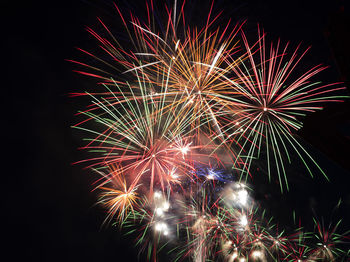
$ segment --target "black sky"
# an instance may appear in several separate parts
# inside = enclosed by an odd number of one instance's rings
[[[126,238],[114,228],[100,228],[104,215],[103,210],[95,206],[96,196],[92,191],[93,176],[79,166],[71,166],[72,162],[79,160],[83,156],[76,149],[81,143],[79,134],[71,130],[70,126],[77,120],[72,116],[79,108],[79,100],[67,97],[69,92],[82,91],[89,85],[88,79],[71,72],[75,68],[64,59],[74,59],[80,55],[75,47],[89,47],[93,49],[95,43],[85,30],[85,26],[97,26],[97,15],[109,22],[120,23],[117,13],[113,10],[109,1],[1,1],[2,39],[1,61],[5,79],[2,85],[2,130],[3,150],[5,157],[2,170],[2,187],[4,207],[2,215],[5,219],[4,226],[5,251],[12,257],[10,261],[101,261],[109,259],[116,261],[137,261],[137,251],[130,238]],[[217,0],[214,11],[224,10],[222,17],[230,17],[235,21],[247,20],[246,31],[256,37],[256,23],[260,23],[270,39],[276,41],[278,37],[295,45],[301,42],[304,47],[313,46],[305,60],[312,65],[322,63],[332,67],[318,77],[325,82],[343,81],[349,88],[350,70],[350,42],[349,17],[350,7],[347,1],[317,1],[313,0],[295,1],[242,1]],[[328,184],[319,177],[314,180],[308,178],[292,180],[291,192],[281,196],[279,192],[270,192],[270,197],[266,197],[266,189],[256,189],[261,192],[260,201],[270,199],[272,216],[281,217],[280,224],[289,223],[287,219],[293,209],[299,210],[306,224],[311,221],[311,207],[320,215],[327,217],[340,197],[344,202],[336,217],[344,217],[344,229],[350,229],[350,192],[349,188],[350,162],[349,152],[350,144],[350,102],[328,105],[325,109],[306,118],[304,127],[299,134],[321,163],[332,181]],[[200,22],[210,2],[196,0],[189,3],[192,22]],[[143,1],[116,1],[126,10],[129,5],[135,12],[142,14]],[[284,214],[273,214],[282,207]]]

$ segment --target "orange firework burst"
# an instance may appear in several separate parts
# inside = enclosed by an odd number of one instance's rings
[[[121,168],[114,165],[107,167],[110,171],[108,175],[104,175],[104,178],[106,178],[98,188],[103,191],[100,195],[100,199],[98,203],[104,205],[109,211],[107,216],[104,222],[110,221],[115,215],[118,221],[123,222],[127,217],[130,211],[134,214],[134,206],[136,205],[139,198],[137,192],[136,194],[137,187],[128,186],[126,180],[124,176]],[[104,185],[108,184],[108,186]]]
[[[237,55],[239,48],[236,36],[244,23],[231,26],[231,19],[221,28],[211,29],[221,15],[212,16],[212,9],[210,9],[205,25],[199,29],[189,27],[185,21],[184,8],[185,1],[178,14],[175,5],[173,10],[167,7],[168,17],[165,25],[166,31],[156,28],[152,14],[148,12],[148,19],[146,23],[140,22],[134,15],[130,15],[130,24],[125,23],[126,19],[115,4],[126,30],[132,41],[132,48],[127,50],[122,46],[104,23],[99,18],[99,21],[105,30],[105,35],[99,34],[91,28],[87,29],[99,42],[105,57],[101,58],[91,52],[80,49],[83,53],[94,58],[97,62],[101,63],[101,68],[76,61],[69,60],[85,68],[79,73],[100,79],[107,85],[114,86],[116,81],[111,79],[116,73],[120,76],[116,83],[123,84],[119,79],[124,78],[130,79],[136,77],[150,84],[148,88],[149,92],[154,95],[164,93],[168,96],[177,96],[173,101],[175,108],[181,103],[183,112],[178,113],[189,118],[193,133],[200,133],[205,129],[205,135],[210,134],[211,139],[218,138],[223,140],[223,134],[219,123],[221,118],[232,114],[232,104],[235,100],[234,96],[238,94],[233,85],[240,80],[233,77],[232,70],[247,57],[245,54]]]

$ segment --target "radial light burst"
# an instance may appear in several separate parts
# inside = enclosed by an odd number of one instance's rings
[[[161,252],[167,252],[167,259],[174,261],[191,260],[196,262],[219,261],[333,261],[348,256],[342,249],[348,233],[339,234],[339,223],[327,229],[315,219],[316,232],[312,233],[299,226],[295,231],[279,229],[281,228],[254,197],[254,163],[264,163],[269,180],[275,175],[282,191],[289,188],[287,170],[296,156],[312,176],[315,167],[326,177],[322,169],[296,136],[306,115],[322,108],[322,103],[344,101],[343,86],[339,83],[323,84],[312,79],[327,67],[318,65],[301,73],[301,62],[308,50],[300,52],[301,46],[290,51],[289,44],[283,45],[278,41],[276,45],[266,43],[265,34],[259,31],[257,40],[250,44],[241,23],[233,24],[230,20],[219,26],[220,14],[213,14],[213,3],[203,25],[196,27],[185,21],[185,1],[179,3],[175,0],[172,6],[165,5],[165,23],[161,22],[152,1],[146,1],[146,19],[141,20],[131,13],[127,18],[116,4],[114,7],[129,38],[129,45],[124,47],[120,38],[99,18],[103,31],[99,33],[88,26],[87,30],[99,43],[99,52],[78,49],[93,60],[87,63],[70,60],[80,68],[77,72],[98,79],[99,85],[94,91],[72,93],[72,96],[89,98],[92,102],[77,114],[82,120],[72,127],[85,133],[83,149],[89,155],[79,163],[101,175],[95,183],[95,190],[101,192],[98,202],[108,210],[104,223],[113,222],[128,230],[128,234],[135,234],[136,242],[146,254],[149,261],[157,261]]]
[[[99,155],[82,161],[91,163],[87,167],[98,169],[113,165],[122,166],[122,175],[129,181],[131,189],[142,184],[148,184],[151,194],[155,186],[160,186],[163,191],[169,186],[177,181],[173,173],[175,169],[177,173],[186,176],[187,170],[191,170],[192,166],[187,157],[191,154],[191,150],[199,148],[190,142],[190,137],[185,135],[189,133],[188,128],[188,118],[180,118],[177,114],[178,107],[169,106],[169,97],[164,94],[154,96],[147,93],[146,84],[140,81],[136,88],[129,85],[124,87],[127,91],[122,91],[120,86],[115,82],[115,92],[105,85],[107,93],[88,94],[92,99],[92,103],[86,110],[79,113],[88,117],[74,127],[90,133],[93,137],[85,140],[89,141],[84,148]],[[100,126],[99,131],[86,127],[91,121]]]
[[[266,164],[269,179],[272,173],[277,173],[282,191],[284,184],[288,190],[287,167],[286,163],[291,164],[292,154],[297,155],[304,164],[309,173],[313,175],[309,164],[313,164],[326,176],[322,169],[302,145],[293,132],[302,127],[301,117],[311,112],[322,109],[321,103],[330,102],[340,102],[347,97],[341,95],[340,91],[346,89],[340,83],[324,84],[312,81],[313,77],[325,69],[325,66],[318,65],[299,75],[294,72],[305,55],[308,49],[298,56],[299,46],[294,50],[288,52],[288,43],[283,48],[278,40],[276,47],[265,44],[265,35],[259,33],[259,40],[251,46],[242,31],[242,37],[248,58],[244,61],[240,61],[239,66],[231,67],[239,81],[234,84],[238,94],[232,105],[232,116],[222,129],[227,136],[225,143],[231,143],[234,147],[238,143],[241,147],[238,154],[246,159],[244,162],[245,170],[242,174],[249,173],[253,160],[263,156]]]

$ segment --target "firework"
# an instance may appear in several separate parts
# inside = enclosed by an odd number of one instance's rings
[[[136,193],[137,187],[128,187],[126,180],[123,174],[120,169],[112,165],[109,166],[110,172],[105,174],[101,171],[98,172],[103,175],[103,181],[98,187],[102,192],[98,203],[103,205],[110,210],[105,220],[105,222],[109,221],[117,215],[117,219],[121,222],[124,221],[129,211],[134,212],[134,205],[136,205],[139,198]]]
[[[83,121],[74,127],[90,133],[94,136],[84,148],[93,152],[97,152],[99,156],[88,159],[83,162],[93,162],[88,166],[97,169],[113,165],[120,165],[124,176],[130,183],[131,190],[142,183],[148,183],[151,194],[155,185],[159,185],[164,190],[173,183],[178,182],[173,173],[175,166],[178,173],[186,174],[185,170],[191,169],[190,162],[185,159],[195,147],[189,141],[189,137],[184,136],[188,124],[186,118],[181,119],[176,115],[176,111],[167,109],[167,98],[164,94],[157,97],[149,95],[143,83],[139,82],[137,90],[130,86],[126,87],[131,98],[127,97],[127,92],[123,92],[117,83],[115,87],[118,91],[112,92],[107,86],[108,94],[90,94],[94,103],[86,110],[80,113],[87,116],[89,121]],[[92,121],[100,126],[100,132],[81,126]]]
[[[326,228],[323,220],[321,223],[314,218],[315,228],[317,229],[314,237],[317,242],[316,247],[311,250],[310,259],[317,259],[329,261],[335,261],[341,257],[345,252],[340,247],[345,241],[345,237],[349,232],[342,234],[336,233],[341,221],[340,219],[334,226],[330,225]]]
[[[279,41],[276,46],[267,47],[264,34],[260,34],[256,42],[249,44],[240,24],[231,27],[231,22],[226,23],[223,28],[214,27],[219,15],[212,16],[212,6],[204,26],[199,28],[188,26],[185,21],[184,4],[179,9],[176,0],[173,8],[166,6],[167,16],[165,25],[155,23],[153,3],[146,2],[147,20],[143,22],[131,14],[128,24],[119,8],[115,5],[132,45],[125,49],[104,23],[98,19],[105,31],[103,36],[89,27],[88,31],[99,41],[104,56],[100,57],[86,50],[79,49],[98,62],[101,66],[69,60],[85,68],[77,72],[100,79],[103,90],[71,94],[91,98],[91,104],[77,114],[84,119],[73,127],[88,135],[82,148],[88,152],[89,157],[79,162],[98,173],[102,177],[96,181],[96,190],[100,191],[99,203],[109,210],[105,223],[115,220],[117,224],[137,234],[136,242],[147,255],[148,259],[156,262],[159,251],[167,249],[176,262],[181,259],[191,259],[196,262],[213,261],[302,261],[330,260],[338,259],[345,253],[339,248],[346,234],[340,235],[336,232],[339,224],[327,229],[315,220],[317,232],[313,235],[300,227],[289,236],[268,218],[264,209],[253,199],[253,187],[248,185],[248,179],[253,176],[252,167],[257,160],[265,160],[269,179],[276,172],[282,192],[285,186],[288,190],[287,165],[295,155],[300,158],[311,175],[313,164],[326,176],[320,167],[293,133],[302,127],[301,119],[308,113],[321,109],[320,103],[341,101],[344,97],[337,94],[344,88],[337,84],[323,84],[311,80],[327,67],[316,66],[298,76],[295,72],[307,50],[298,55],[300,47],[289,53],[288,45],[282,46]]]
[[[345,97],[336,93],[345,88],[336,83],[323,85],[319,82],[311,82],[312,78],[327,67],[318,65],[298,76],[293,72],[304,56],[307,50],[298,55],[299,47],[288,53],[288,44],[281,48],[279,41],[275,47],[271,44],[270,50],[265,42],[265,35],[259,33],[259,40],[251,46],[243,32],[242,37],[248,58],[237,66],[232,68],[239,81],[234,84],[238,94],[232,106],[232,115],[229,122],[221,129],[227,135],[226,142],[234,145],[238,142],[241,147],[238,154],[245,158],[243,174],[248,174],[253,160],[260,157],[265,157],[269,179],[272,172],[277,172],[282,191],[284,185],[288,188],[288,183],[286,167],[286,163],[291,163],[291,156],[292,152],[300,158],[311,175],[312,173],[309,163],[313,163],[326,177],[326,175],[313,158],[296,138],[292,131],[300,129],[302,125],[300,118],[311,112],[322,109],[321,103],[328,102],[341,102]]]

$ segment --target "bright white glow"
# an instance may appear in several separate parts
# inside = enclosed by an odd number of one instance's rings
[[[180,147],[180,151],[181,151],[183,155],[186,155],[189,150],[189,145],[187,145],[185,146],[181,148]]]
[[[155,192],[154,194],[154,198],[157,199],[161,198],[162,194],[159,192]]]
[[[237,251],[236,253],[235,251],[232,255],[232,260],[236,259],[238,255]]]
[[[239,125],[239,124],[238,120],[235,124],[235,125]]]
[[[214,58],[209,70],[209,71],[207,75],[211,75],[210,74],[214,67],[217,61],[221,55],[222,52],[224,51],[226,44],[222,44],[222,45]]]
[[[259,239],[254,240],[256,241],[256,245],[260,245],[261,247],[262,243]]]
[[[164,211],[167,211],[169,209],[170,205],[169,203],[165,201],[166,202],[164,202],[162,207]]]
[[[160,222],[156,224],[155,227],[156,231],[168,231],[168,229],[167,225],[163,222]]]
[[[258,258],[262,257],[262,252],[257,250],[256,250],[252,252],[252,257],[254,258]]]
[[[175,179],[179,178],[179,175],[175,174],[177,173],[172,173],[171,176],[174,180]]]
[[[207,179],[213,180],[215,178],[213,174],[208,174],[207,177]]]
[[[238,200],[240,204],[244,206],[245,205],[247,204],[248,196],[248,192],[244,189],[243,189],[237,192],[237,194]]]
[[[240,183],[236,183],[236,187],[239,188],[243,188],[246,186],[244,184]]]
[[[216,175],[215,177],[216,173],[211,169],[209,169],[208,172],[207,177],[206,175],[207,179],[208,179],[212,180],[215,179]]]
[[[178,40],[175,47],[175,49],[176,51],[179,45],[180,40]]]
[[[163,232],[164,235],[168,235],[169,231],[168,232],[168,227],[165,223],[161,222],[157,223],[155,227],[156,231]]]
[[[178,176],[180,175],[176,174],[176,168],[173,168],[170,172],[170,176],[174,179],[176,179],[180,177]]]
[[[181,147],[179,147],[180,152],[181,151],[183,159],[184,157],[188,152],[189,150],[190,152],[190,146],[192,143],[192,142],[186,145],[181,145]]]
[[[240,261],[241,262],[245,262],[247,260],[244,258],[240,258],[239,262]]]
[[[161,208],[157,208],[156,207],[155,212],[158,216],[162,216],[164,213],[163,209]]]
[[[242,215],[242,216],[239,223],[240,223],[240,225],[244,227],[247,226],[248,222],[247,217],[244,215]]]
[[[240,205],[242,206],[246,206],[248,203],[249,198],[249,194],[247,190],[243,187],[245,187],[244,184],[237,183],[236,185],[235,183],[235,189],[232,193],[232,198],[231,198],[235,203]]]

